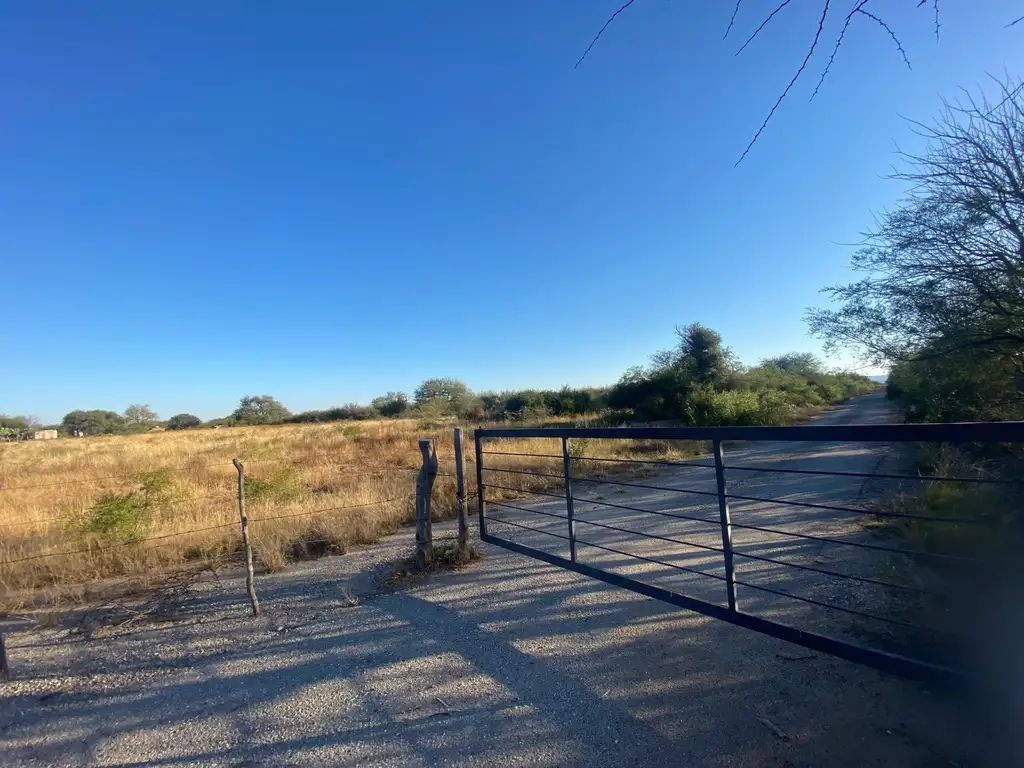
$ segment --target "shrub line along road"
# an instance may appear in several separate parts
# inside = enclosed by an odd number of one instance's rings
[[[234,578],[199,585],[174,622],[126,628],[91,640],[59,630],[14,633],[8,638],[14,680],[0,691],[0,760],[6,766],[358,765],[391,766],[465,765],[566,766],[951,765],[970,758],[963,715],[947,694],[641,597],[493,547],[466,571],[439,575],[399,591],[378,588],[387,564],[410,550],[412,531],[407,530],[348,555],[304,563],[258,581],[264,617],[247,617],[244,591]],[[853,471],[891,468],[900,459],[886,446],[769,445],[729,449],[725,462]],[[739,494],[851,505],[871,492],[862,479],[730,472],[730,490]],[[737,530],[737,549],[856,574],[875,573],[878,565],[862,550]],[[742,580],[861,608],[879,598],[874,587],[738,558]],[[868,535],[856,520],[821,511],[735,501],[734,521],[856,538]],[[739,601],[749,611],[815,629],[864,638],[864,628],[814,607],[741,587]],[[725,601],[721,581],[646,564],[630,564],[612,553],[581,547],[582,559],[706,599]],[[719,531],[698,524],[584,504],[576,508],[579,517],[720,546]],[[615,503],[718,515],[714,497],[669,497],[660,492],[580,483],[576,491]],[[625,544],[617,532],[580,524],[579,537],[714,572],[718,554],[653,540]],[[822,417],[823,424],[889,419],[885,400],[872,395]],[[714,489],[713,472],[672,467],[640,482]]]

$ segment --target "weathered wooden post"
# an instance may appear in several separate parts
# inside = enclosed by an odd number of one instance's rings
[[[458,542],[457,556],[460,562],[468,562],[470,555],[468,537],[467,507],[466,503],[462,435],[461,428],[455,426],[453,434],[457,484],[456,493],[457,508]]]
[[[432,561],[432,554],[431,494],[437,471],[437,461],[433,439],[423,437],[419,442],[423,463],[417,478],[416,491],[416,553],[415,560],[417,569],[425,569]]]
[[[245,511],[244,480],[244,467],[241,461],[235,457],[233,463],[238,473],[238,503],[243,543],[245,552],[246,572],[246,585],[248,596],[250,600],[254,617],[260,617],[260,608],[254,585],[254,576],[253,557],[248,528],[248,521]]]
[[[5,682],[10,680],[10,673],[4,637],[2,632],[0,635],[0,680]]]

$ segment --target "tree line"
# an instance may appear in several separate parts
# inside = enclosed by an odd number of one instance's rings
[[[852,267],[864,276],[855,282],[826,289],[836,304],[809,312],[810,329],[832,347],[851,346],[877,364],[890,366],[887,394],[902,407],[908,420],[938,422],[1024,419],[1024,92],[1020,81],[1009,79],[998,83],[993,98],[965,93],[957,103],[947,103],[933,125],[914,124],[928,144],[920,154],[903,154],[903,166],[891,176],[909,189],[897,206],[877,218],[876,226],[865,234],[863,246],[854,256]]]
[[[243,396],[231,415],[206,421],[190,413],[178,413],[163,421],[147,404],[131,404],[122,413],[106,410],[76,410],[66,414],[56,428],[68,435],[128,434],[158,429],[179,430],[209,427],[309,423],[387,418],[456,419],[481,422],[498,420],[536,423],[552,417],[599,416],[608,423],[660,420],[697,425],[760,425],[789,423],[804,410],[838,402],[874,389],[876,385],[865,377],[850,373],[826,371],[821,360],[809,353],[793,353],[764,360],[754,367],[742,366],[715,331],[697,323],[677,329],[678,343],[671,349],[653,354],[649,365],[629,369],[613,387],[572,387],[473,392],[462,380],[450,377],[425,379],[410,396],[394,390],[373,399],[369,405],[351,403],[327,409],[293,413],[276,398],[268,394]],[[30,436],[25,416],[12,419],[27,430],[22,437]]]

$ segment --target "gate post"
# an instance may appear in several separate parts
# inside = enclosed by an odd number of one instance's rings
[[[453,429],[453,436],[457,485],[456,490],[458,537],[458,558],[463,561],[468,561],[469,557],[468,528],[465,489],[462,431],[458,426]]]
[[[726,489],[725,470],[721,440],[713,439],[713,446],[721,526],[721,532],[728,602],[729,611],[737,611],[736,591],[733,558],[731,522]]]
[[[254,580],[253,554],[249,535],[248,522],[245,507],[245,499],[244,466],[239,459],[235,457],[233,464],[237,471],[237,496],[242,538],[245,555],[246,573],[246,587],[254,617],[259,617],[261,613],[259,602],[255,591]]]
[[[433,439],[424,438],[419,440],[419,447],[422,455],[423,463],[417,478],[416,491],[416,551],[415,560],[417,569],[422,570],[431,564],[433,557],[431,506],[431,492],[437,472],[437,461]]]
[[[474,435],[477,485],[478,513],[479,519],[478,523],[481,540],[486,540],[487,532],[486,524],[485,491],[483,476],[484,469],[483,464],[482,440],[480,436],[480,429],[476,428]]]
[[[562,437],[562,444],[564,479],[570,552],[570,560],[576,563],[576,543],[574,519],[574,504],[571,481],[571,457],[569,452],[568,441],[568,437]]]

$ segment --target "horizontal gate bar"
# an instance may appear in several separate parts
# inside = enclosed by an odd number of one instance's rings
[[[475,431],[479,439],[501,438],[585,438],[679,440],[759,440],[807,442],[976,442],[1024,442],[1024,422],[1019,421],[937,424],[885,424],[774,426],[674,427],[573,428],[482,428]]]
[[[826,636],[801,630],[756,616],[702,601],[641,582],[579,562],[573,562],[565,558],[487,533],[482,533],[481,539],[486,542],[598,580],[658,600],[814,650],[911,678],[946,684],[961,685],[966,679],[964,673],[952,668],[865,647]]]

